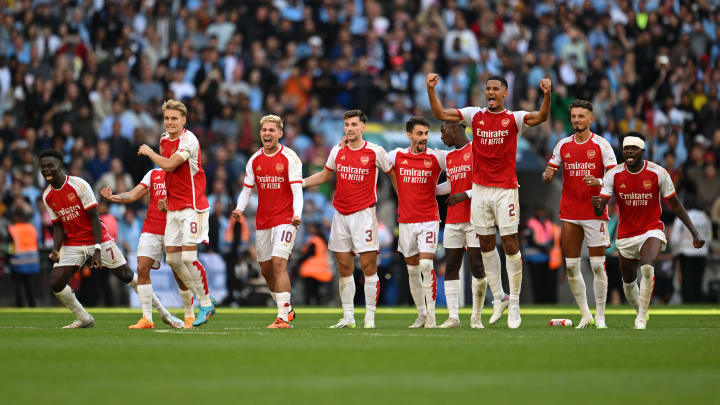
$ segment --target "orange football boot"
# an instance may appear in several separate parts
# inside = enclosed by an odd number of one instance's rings
[[[288,314],[288,321],[293,321],[295,318],[295,314],[294,307]]]
[[[129,326],[129,329],[153,329],[154,327],[154,323],[150,321],[149,321],[143,316],[136,324],[132,325]]]
[[[294,327],[288,323],[280,318],[276,318],[276,319],[272,324],[267,327],[269,329],[292,328]]]
[[[184,329],[192,329],[193,327],[193,322],[195,321],[195,317],[185,317],[184,320]]]

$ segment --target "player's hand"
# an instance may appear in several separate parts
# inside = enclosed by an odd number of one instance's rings
[[[59,253],[58,251],[53,249],[49,254],[48,256],[50,260],[54,263],[58,263],[60,258]]]
[[[109,186],[100,190],[100,195],[106,199],[110,199],[111,195],[112,197],[112,192],[110,187]]]
[[[605,199],[601,196],[597,195],[591,197],[591,202],[593,206],[594,207],[599,209],[602,208],[603,203]]]
[[[341,149],[345,147],[346,146],[348,142],[347,137],[348,136],[344,135],[343,136],[340,142],[339,141],[339,146]]]
[[[429,73],[426,77],[426,84],[427,88],[435,88],[435,87],[439,81],[439,75],[435,73]]]
[[[148,145],[144,144],[140,146],[138,150],[138,155],[141,156],[148,156],[154,151]]]
[[[101,250],[99,249],[95,249],[92,259],[91,264],[91,268],[94,269],[99,269],[101,266]]]
[[[695,236],[693,238],[693,244],[694,248],[699,249],[703,247],[706,241]]]
[[[543,173],[542,178],[545,183],[549,184],[552,180],[554,176],[558,169],[554,167],[550,166],[546,166],[545,170]]]
[[[545,79],[541,79],[539,86],[545,95],[549,95],[551,92],[551,80],[548,78],[543,78]]]
[[[599,187],[602,185],[600,179],[597,178],[591,175],[588,175],[583,178],[583,180],[587,186],[592,187]]]
[[[450,207],[455,205],[469,198],[465,192],[459,192],[461,193],[456,193],[449,196],[447,200],[447,205]]]
[[[236,209],[237,210],[233,210],[231,214],[232,217],[238,220],[243,216],[243,211]]]
[[[166,212],[167,210],[167,198],[158,200],[158,210],[162,212]]]
[[[297,228],[298,228],[302,221],[300,217],[298,216],[294,216],[292,219],[291,225]]]

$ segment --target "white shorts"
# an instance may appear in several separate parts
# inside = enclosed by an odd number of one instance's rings
[[[398,251],[402,253],[404,257],[411,257],[421,253],[430,253],[435,254],[437,247],[439,224],[439,220],[419,223],[399,223],[399,230]]]
[[[151,267],[157,270],[160,266],[164,250],[164,236],[161,235],[143,232],[140,236],[138,244],[137,253],[137,257],[148,257],[154,260],[155,264]]]
[[[661,240],[661,253],[665,249],[667,242],[664,232],[662,230],[654,229],[656,230],[651,230],[639,235],[627,238],[617,239],[616,242],[616,246],[621,256],[627,259],[641,259],[640,250],[647,239],[653,237]]]
[[[62,246],[59,253],[60,258],[58,263],[55,263],[53,267],[74,266],[82,267],[93,255],[95,250],[94,244],[82,246]],[[110,269],[114,269],[126,264],[126,260],[122,253],[113,240],[109,240],[101,244],[101,266]]]
[[[376,213],[375,206],[347,215],[336,212],[333,218],[328,245],[329,250],[335,252],[346,252],[361,253],[371,251],[379,251],[379,246]]]
[[[472,188],[471,211],[471,222],[474,227],[477,234],[482,235],[494,235],[496,225],[499,229],[501,237],[502,236],[518,233],[518,228],[520,209],[518,193],[518,189],[507,189],[495,187],[488,187],[476,184],[473,184]]]
[[[297,229],[292,224],[283,224],[267,229],[256,231],[256,252],[258,262],[264,262],[269,260],[273,257],[279,257],[284,259],[288,259],[291,253],[293,248]]]
[[[185,209],[174,211],[168,211],[164,238],[165,246],[171,246],[175,247],[192,245],[196,245],[200,243],[208,243],[208,239],[209,228],[208,221],[209,211],[200,212],[196,211],[192,208],[185,208]]]
[[[480,246],[478,235],[470,222],[466,222],[464,223],[460,223],[446,224],[444,230],[444,235],[443,246],[446,248],[479,248]]]
[[[608,221],[604,220],[574,220],[560,219],[563,221],[577,225],[583,228],[586,245],[589,247],[610,247],[610,239],[608,233]]]

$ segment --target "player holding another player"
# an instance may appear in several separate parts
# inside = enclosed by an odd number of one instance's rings
[[[40,168],[43,176],[49,184],[42,196],[45,205],[53,224],[54,247],[48,257],[55,263],[51,272],[51,288],[60,301],[75,314],[76,320],[63,328],[86,328],[94,326],[94,319],[79,302],[67,282],[74,273],[91,257],[91,269],[106,268],[130,287],[137,291],[137,277],[128,266],[124,257],[108,233],[98,214],[97,203],[91,187],[86,181],[78,177],[67,175],[62,168],[63,156],[58,150],[45,150],[40,155]],[[153,305],[172,326],[177,327],[180,321],[171,315],[153,294],[151,298]]]
[[[388,153],[388,161],[393,165],[397,183],[399,232],[398,251],[403,254],[407,267],[411,294],[418,310],[418,317],[409,328],[436,328],[435,307],[437,284],[433,261],[436,250],[439,227],[439,214],[435,193],[439,176],[445,168],[445,152],[427,148],[429,129],[429,122],[422,117],[411,117],[406,124],[406,132],[410,142],[409,148],[398,148]]]
[[[324,169],[303,180],[303,187],[311,187],[330,181],[337,170],[336,189],[333,205],[337,211],[333,218],[328,247],[335,255],[341,277],[339,284],[340,296],[344,316],[332,328],[355,328],[353,299],[355,294],[355,286],[353,277],[355,252],[360,255],[360,262],[365,278],[364,288],[366,305],[364,328],[375,328],[375,313],[379,288],[379,279],[377,275],[377,255],[379,248],[377,224],[375,209],[377,198],[376,186],[379,169],[386,173],[395,185],[395,176],[385,151],[382,147],[363,140],[363,133],[365,129],[366,116],[361,110],[349,110],[344,113],[344,128],[347,144],[343,147],[335,146],[331,151]]]
[[[154,328],[152,317],[151,299],[153,292],[150,275],[151,269],[156,268],[154,263],[160,264],[164,249],[163,236],[166,225],[166,212],[159,209],[159,201],[166,199],[165,172],[161,169],[153,169],[148,171],[139,184],[130,191],[114,195],[108,186],[99,192],[104,198],[111,202],[121,204],[129,204],[135,202],[149,193],[150,199],[147,212],[138,244],[137,257],[138,293],[143,316],[136,324],[129,326],[130,329],[143,329]],[[193,305],[193,295],[173,270],[185,312],[184,323],[180,322],[178,327],[191,328],[195,319]]]
[[[447,146],[456,148],[446,154],[446,171],[448,180],[438,186],[438,194],[449,194],[443,244],[446,252],[446,272],[444,284],[449,317],[439,328],[461,328],[458,311],[460,283],[459,272],[466,249],[467,249],[472,275],[471,289],[473,306],[470,322],[471,328],[483,328],[481,317],[487,286],[487,279],[484,271],[479,238],[470,222],[470,214],[472,191],[472,170],[473,164],[472,147],[465,134],[465,126],[460,123],[443,123],[441,128],[442,142]]]
[[[614,194],[618,202],[619,215],[618,234],[616,243],[620,256],[620,265],[627,301],[638,311],[634,324],[634,329],[646,329],[648,312],[654,285],[654,261],[667,244],[663,224],[660,219],[662,213],[661,198],[668,200],[672,210],[691,232],[693,239],[693,245],[697,250],[706,243],[700,237],[683,205],[677,197],[673,183],[667,171],[662,167],[643,158],[645,147],[645,136],[636,132],[630,132],[623,138],[623,156],[626,162],[606,172],[600,194],[591,198],[595,214],[599,217],[603,215],[608,201]],[[639,289],[636,281],[638,261],[642,275]]]
[[[243,190],[239,195],[236,208],[231,214],[239,219],[249,202],[252,189],[257,185],[258,193],[258,205],[256,217],[257,236],[256,240],[257,258],[261,267],[261,271],[267,282],[278,308],[277,319],[267,328],[293,328],[289,323],[294,319],[294,311],[290,305],[291,291],[290,279],[287,273],[287,262],[293,248],[297,228],[300,224],[303,206],[302,183],[302,165],[296,154],[290,149],[277,143],[283,135],[283,124],[280,117],[273,115],[266,115],[260,121],[260,135],[263,147],[252,156],[247,164]]]
[[[209,294],[205,270],[197,257],[197,244],[208,242],[208,214],[209,206],[205,193],[206,180],[201,161],[201,151],[198,140],[193,133],[184,128],[187,117],[187,109],[183,103],[171,99],[162,104],[165,131],[160,140],[160,155],[144,144],[140,146],[137,154],[147,156],[158,166],[166,172],[167,209],[166,226],[164,234],[164,241],[166,248],[166,261],[185,284],[199,300],[200,309],[192,326],[199,326],[206,323],[215,312],[215,306]]]
[[[506,260],[510,289],[508,327],[514,329],[521,325],[519,302],[522,280],[522,260],[519,248],[518,229],[519,208],[518,187],[516,172],[516,155],[518,138],[527,128],[535,126],[545,121],[550,113],[551,85],[550,79],[542,79],[539,85],[545,96],[539,111],[531,112],[505,110],[504,101],[508,94],[507,82],[502,76],[492,76],[487,79],[485,93],[487,108],[471,107],[460,109],[444,109],[434,89],[440,79],[436,73],[429,73],[426,78],[427,91],[432,111],[437,119],[450,122],[461,122],[472,128],[473,174],[473,183],[471,205],[471,221],[480,239],[484,266],[494,298],[494,310],[489,324],[499,321],[505,306],[500,275],[500,260],[495,247],[496,234],[495,227],[498,227]]]
[[[581,270],[581,252],[583,239],[587,239],[591,267],[594,274],[593,288],[596,302],[596,312],[594,321],[596,328],[607,328],[604,317],[608,283],[605,268],[605,249],[610,243],[608,231],[608,214],[606,209],[599,220],[595,215],[587,201],[600,192],[601,180],[605,172],[618,165],[611,146],[606,140],[590,131],[590,125],[593,121],[593,105],[586,100],[574,100],[569,107],[574,134],[559,141],[556,145],[543,175],[543,182],[550,183],[557,170],[562,166],[563,184],[559,215],[561,222],[561,245],[565,259],[569,285],[583,317],[576,328],[581,329],[592,324],[593,318],[588,306],[586,294],[586,287]]]

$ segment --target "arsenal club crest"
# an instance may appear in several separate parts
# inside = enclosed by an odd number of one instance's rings
[[[593,159],[596,155],[596,151],[594,150],[588,150],[587,153],[587,158],[589,159]]]
[[[277,163],[276,166],[276,171],[280,173],[282,173],[284,169],[284,164],[282,163]]]
[[[369,162],[369,157],[367,156],[362,156],[360,159],[360,160],[363,165],[367,165]]]
[[[427,159],[424,160],[424,165],[426,168],[430,168],[432,164],[431,160]]]
[[[76,195],[72,193],[68,194],[68,199],[70,202],[74,202],[76,199]]]
[[[510,123],[510,119],[508,118],[506,118],[502,120],[501,123],[503,127],[508,127],[509,123]]]
[[[649,190],[652,186],[652,184],[651,180],[643,180],[643,183],[642,183],[645,190]]]
[[[463,159],[464,161],[468,161],[471,157],[471,152],[470,154],[469,152],[464,154]]]

